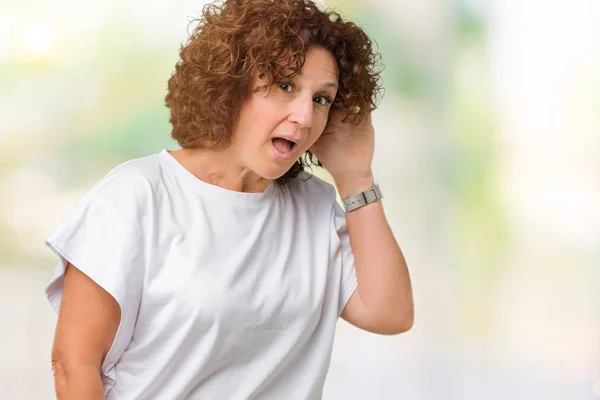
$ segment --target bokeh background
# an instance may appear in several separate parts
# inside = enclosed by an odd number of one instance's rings
[[[386,196],[384,202],[390,223],[405,253],[412,274],[416,306],[416,326],[406,334],[387,338],[362,332],[340,321],[324,399],[600,400],[600,2],[596,0],[417,0],[333,0],[325,2],[363,27],[377,43],[383,56],[385,96],[373,116],[377,138],[374,170]],[[0,399],[54,399],[49,357],[56,317],[42,294],[56,259],[42,242],[71,206],[110,169],[123,161],[177,147],[169,136],[168,113],[163,104],[167,80],[177,60],[178,46],[186,39],[188,18],[199,14],[204,1],[108,0],[87,2],[76,0],[0,0]]]

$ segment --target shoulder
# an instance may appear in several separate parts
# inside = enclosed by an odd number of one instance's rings
[[[112,168],[107,174],[94,184],[86,197],[97,199],[115,209],[122,217],[136,219],[143,214],[151,204],[153,199],[163,186],[161,177],[163,176],[162,167],[158,154],[147,156],[126,161]]]
[[[147,156],[133,159],[124,162],[114,167],[99,181],[94,186],[92,190],[99,193],[107,193],[111,191],[118,191],[122,190],[130,192],[141,189],[143,187],[149,185],[156,186],[161,175],[161,164],[157,154]]]
[[[104,260],[108,264],[119,264],[127,257],[129,265],[133,263],[132,257],[136,257],[143,252],[145,245],[144,239],[141,235],[141,222],[148,218],[149,213],[153,211],[160,173],[159,159],[154,155],[127,161],[113,168],[97,182],[70,208],[47,238],[46,242],[54,251],[80,269],[90,266],[101,268],[108,268],[108,266],[96,265],[97,261],[90,261],[90,257],[96,260]],[[63,263],[61,270],[63,274],[65,264]],[[121,260],[113,259],[122,256]]]

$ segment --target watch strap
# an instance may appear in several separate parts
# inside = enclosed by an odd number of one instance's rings
[[[376,184],[369,189],[348,197],[342,200],[343,205],[345,212],[349,212],[384,198],[378,184]]]

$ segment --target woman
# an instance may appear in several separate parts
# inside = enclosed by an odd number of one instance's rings
[[[188,42],[180,50],[181,59],[169,81],[166,102],[171,111],[172,135],[182,148],[132,160],[113,169],[80,200],[45,242],[60,258],[46,292],[53,307],[59,312],[52,357],[58,399],[319,399],[331,356],[335,325],[339,317],[364,330],[382,334],[396,334],[410,329],[413,319],[411,284],[403,256],[387,223],[371,168],[375,135],[370,116],[379,87],[372,44],[362,30],[306,0],[229,0],[206,7]],[[302,170],[313,161],[313,154],[330,173],[345,204],[345,211],[337,202],[334,187]]]

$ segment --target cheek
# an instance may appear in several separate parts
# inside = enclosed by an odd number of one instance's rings
[[[328,122],[328,114],[324,114],[326,115],[321,115],[317,117],[313,120],[313,125],[311,128],[311,136],[316,136],[315,140],[322,134]]]
[[[310,148],[321,136],[324,130],[324,125],[319,127],[313,126],[311,130],[309,139],[307,144],[308,144],[307,148]]]
[[[272,135],[274,129],[277,125],[278,122],[277,117],[277,111],[271,104],[255,104],[253,108],[249,110],[246,116],[246,136],[245,140],[256,145],[260,145],[268,138]]]

